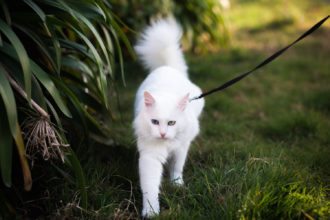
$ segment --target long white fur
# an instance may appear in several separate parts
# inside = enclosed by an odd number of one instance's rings
[[[180,48],[180,43],[182,32],[180,26],[173,20],[159,20],[151,26],[146,28],[141,38],[138,43],[134,48],[139,57],[143,62],[146,67],[151,71],[161,66],[169,66],[174,68],[180,71],[181,73],[186,74],[187,68],[182,51]]]
[[[163,164],[169,161],[170,177],[176,185],[183,185],[182,173],[187,153],[191,142],[199,132],[199,123],[198,118],[202,111],[204,104],[204,100],[200,99],[189,103],[188,98],[201,94],[201,90],[188,79],[187,68],[180,45],[181,31],[179,25],[172,20],[160,20],[146,29],[137,45],[135,49],[139,57],[150,71],[150,73],[140,86],[136,94],[135,107],[135,117],[133,125],[137,139],[137,146],[140,154],[139,161],[139,169],[141,189],[143,194],[143,204],[142,215],[149,217],[155,214],[158,214],[160,210],[158,197],[163,168]],[[159,125],[152,124],[151,119],[155,119],[159,121]],[[176,121],[175,125],[171,126],[167,124],[170,121]],[[166,134],[164,138],[161,137],[161,133]]]

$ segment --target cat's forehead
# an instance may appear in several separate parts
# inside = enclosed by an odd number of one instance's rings
[[[175,105],[172,103],[156,103],[155,107],[153,111],[154,116],[157,116],[157,118],[162,119],[166,119],[175,117],[178,114],[177,105]]]
[[[176,99],[173,97],[155,97],[156,102],[155,103],[154,107],[151,109],[150,113],[151,113],[153,117],[160,119],[173,119],[173,117],[178,117],[179,112],[177,99]]]

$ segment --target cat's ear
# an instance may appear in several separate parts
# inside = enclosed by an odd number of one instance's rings
[[[185,110],[189,97],[189,93],[188,93],[180,100],[179,105],[178,105],[180,110],[183,111]]]
[[[151,107],[155,102],[155,100],[151,94],[149,92],[145,91],[144,94],[144,98],[145,104],[147,107]]]

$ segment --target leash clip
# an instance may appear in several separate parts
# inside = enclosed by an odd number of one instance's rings
[[[189,103],[193,101],[201,98],[201,96],[196,96],[194,97],[193,97],[189,99]]]

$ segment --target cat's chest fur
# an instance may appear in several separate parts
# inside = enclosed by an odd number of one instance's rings
[[[137,145],[140,146],[138,150],[144,154],[151,154],[155,157],[163,164],[168,160],[169,156],[173,154],[174,151],[181,147],[184,147],[181,141],[179,140],[163,140],[151,139],[147,141],[142,141],[142,143]]]

